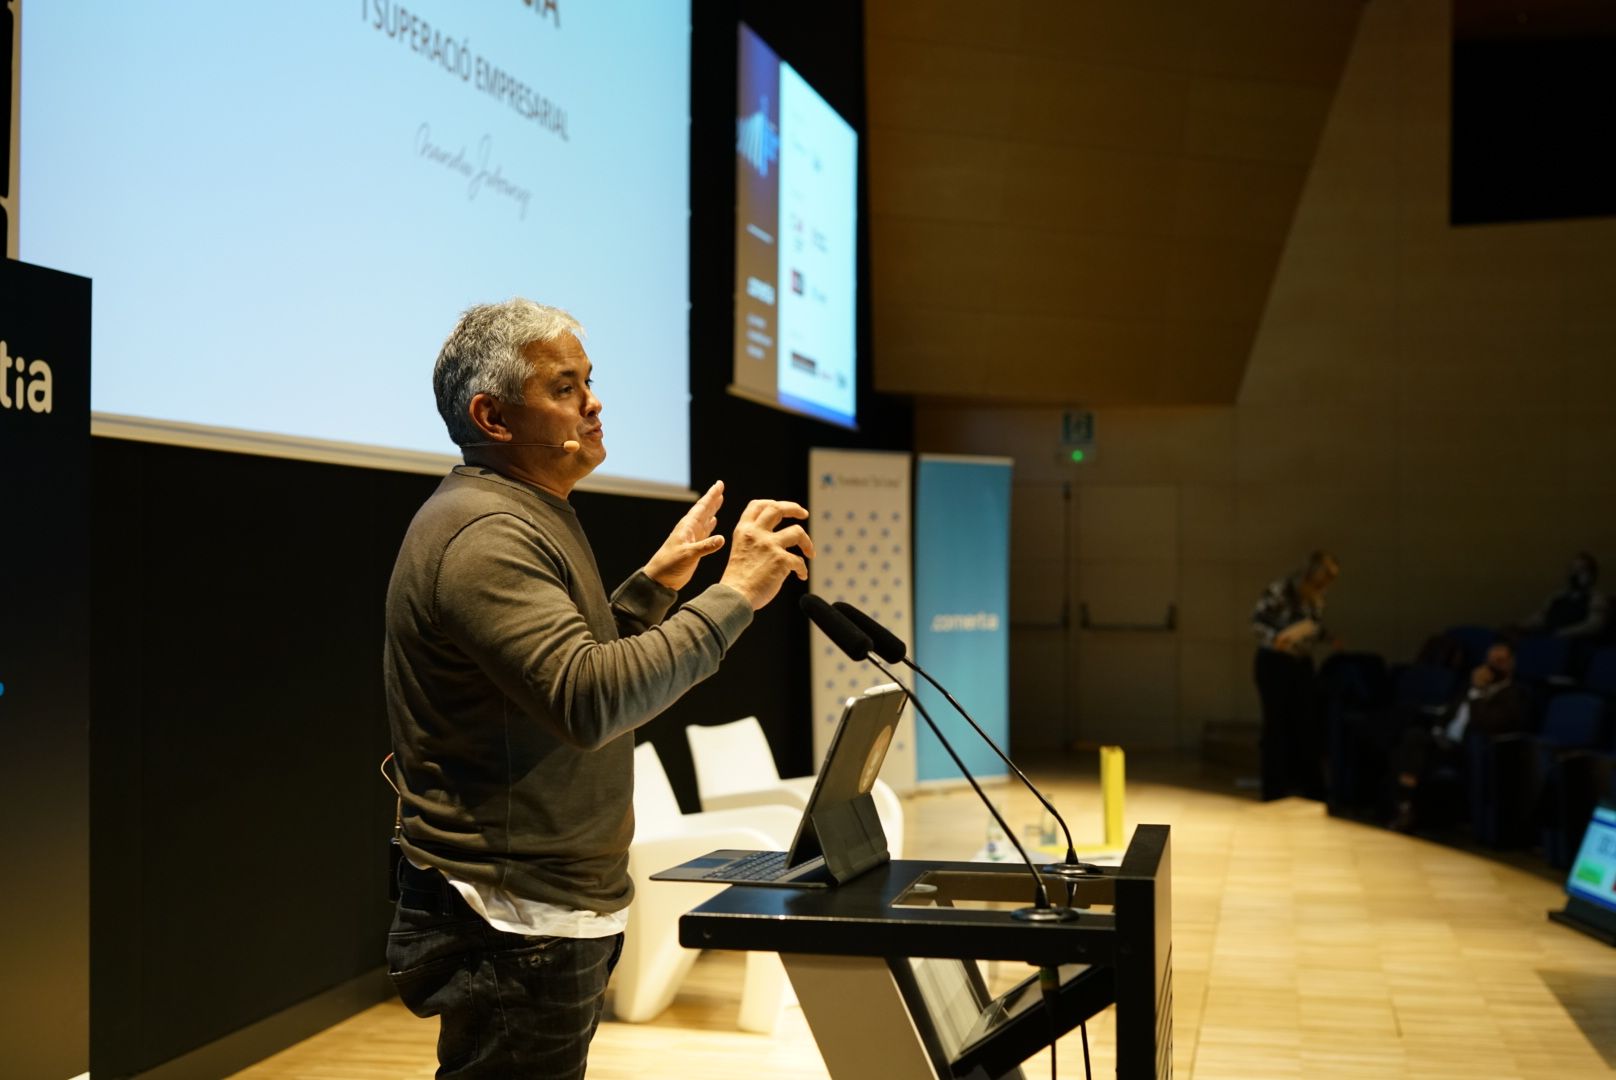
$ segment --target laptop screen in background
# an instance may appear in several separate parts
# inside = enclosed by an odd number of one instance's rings
[[[1595,810],[1566,883],[1566,890],[1570,895],[1593,903],[1616,915],[1616,806],[1600,805]]]

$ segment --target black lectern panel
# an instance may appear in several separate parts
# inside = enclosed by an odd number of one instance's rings
[[[933,1015],[913,961],[1009,960],[1060,970],[1060,987],[1054,1006],[1055,1029],[1062,1032],[1107,1005],[1116,1006],[1118,1077],[1162,1080],[1172,1075],[1172,974],[1169,829],[1144,824],[1137,829],[1121,865],[1069,886],[1050,880],[1053,891],[1080,912],[1071,921],[1038,923],[1018,920],[1009,909],[1031,903],[1032,883],[1024,867],[1000,863],[896,861],[834,889],[799,890],[732,887],[682,917],[679,942],[688,947],[780,952],[833,1076],[969,1077],[1006,1075],[1040,1044],[1051,1019],[1042,1002],[1026,1009],[987,1038],[956,1047]],[[898,1043],[919,1037],[914,1052],[885,1055],[877,1065],[838,1052],[859,1011],[890,1016],[894,998],[901,998],[909,1022],[884,1027],[878,1037]],[[1005,999],[989,1003],[975,985],[984,1020],[994,1009],[1007,1010]],[[884,961],[893,972],[889,981],[872,972],[872,961]],[[853,1006],[836,1000],[843,985]],[[914,1061],[931,1063],[916,1072]]]
[[[7,883],[0,891],[0,925],[6,928],[7,956],[0,968],[0,1061],[6,1076],[71,1077],[88,1069],[88,541],[90,281],[5,259],[0,270],[0,499],[0,748],[0,789],[7,807]]]

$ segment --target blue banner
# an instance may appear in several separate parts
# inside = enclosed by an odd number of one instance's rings
[[[917,472],[914,553],[916,661],[947,687],[978,723],[1002,747],[1008,742],[1009,544],[1011,469],[1010,459],[920,455]],[[1005,775],[1004,765],[934,689],[917,679],[921,701],[974,775],[980,778]],[[959,779],[958,769],[922,721],[917,738],[917,779],[922,782]]]

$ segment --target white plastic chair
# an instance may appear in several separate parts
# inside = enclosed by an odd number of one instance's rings
[[[629,912],[623,952],[612,979],[613,1011],[618,1020],[634,1023],[648,1022],[669,1006],[698,952],[678,945],[678,918],[723,889],[725,885],[650,881],[650,874],[722,848],[780,850],[788,846],[801,814],[785,806],[764,806],[711,813],[683,814],[653,746],[647,742],[636,748],[634,799],[636,830],[629,854],[629,872],[637,890]],[[772,1033],[787,999],[787,977],[776,953],[748,952],[739,1023],[741,1030]]]
[[[685,728],[694,763],[699,797],[704,811],[721,811],[742,807],[785,806],[800,810],[805,807],[815,782],[815,776],[782,779],[762,727],[754,716],[712,726],[692,725]],[[870,791],[887,840],[889,853],[893,859],[902,858],[904,835],[904,814],[900,798],[886,782],[878,778]]]

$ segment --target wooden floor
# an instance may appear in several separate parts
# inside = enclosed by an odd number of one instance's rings
[[[1172,825],[1175,982],[1175,1076],[1199,1078],[1543,1078],[1549,1080],[1616,1075],[1616,950],[1546,920],[1545,911],[1564,905],[1559,885],[1545,873],[1326,816],[1319,804],[1292,799],[1264,805],[1181,764],[1130,762],[1126,822],[1160,822]],[[792,1007],[772,1038],[735,1031],[741,964],[733,955],[703,955],[672,1008],[650,1025],[603,1024],[591,1050],[591,1079],[821,1077],[826,1073],[800,1011]],[[369,1010],[238,1075],[238,1080],[426,1078],[433,1076],[435,1026],[390,1003]],[[982,846],[987,818],[968,790],[917,796],[909,801],[907,857],[968,858]],[[1092,757],[1064,773],[1033,773],[1070,817],[1079,841],[1098,842],[1101,829]],[[1110,1012],[1088,1025],[1096,1077],[1114,1075]],[[1013,825],[1038,820],[1031,797],[1002,786],[992,792]],[[1075,1031],[1059,1045],[1059,1076],[1083,1077],[1081,1045]],[[1024,1066],[1030,1079],[1049,1075],[1047,1054]],[[1008,984],[1028,972],[1000,964],[994,981]]]

